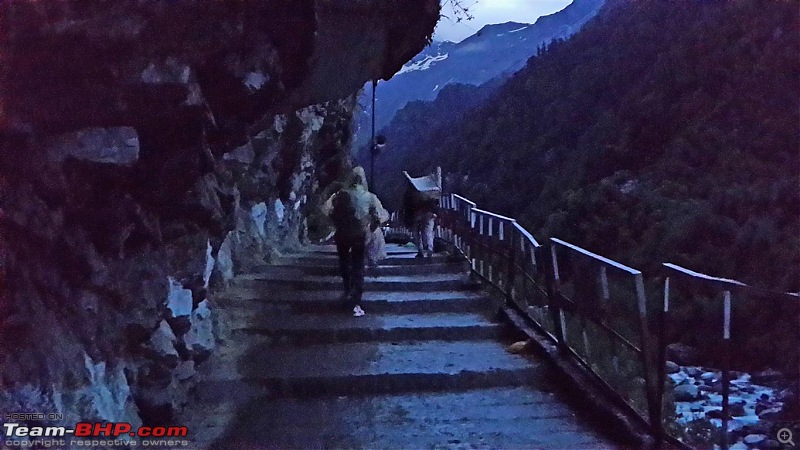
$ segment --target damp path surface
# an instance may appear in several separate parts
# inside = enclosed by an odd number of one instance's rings
[[[596,425],[586,421],[572,403],[567,402],[549,366],[532,355],[508,354],[509,330],[493,317],[498,305],[470,281],[467,264],[442,254],[422,259],[413,258],[415,250],[389,245],[389,257],[368,280],[362,305],[368,314],[355,318],[338,302],[339,286],[331,247],[311,247],[308,251],[279,258],[276,265],[264,266],[254,273],[241,275],[228,290],[214,297],[218,348],[198,370],[199,383],[180,421],[190,425],[193,442],[201,448],[504,448],[607,449],[620,447]]]

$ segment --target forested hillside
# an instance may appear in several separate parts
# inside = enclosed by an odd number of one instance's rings
[[[387,137],[389,145],[376,159],[376,172],[380,174],[375,187],[386,207],[394,211],[399,210],[407,180],[402,174],[402,170],[412,170],[408,167],[418,168],[417,164],[409,164],[409,159],[414,158],[428,149],[431,144],[429,138],[440,132],[445,132],[454,128],[467,116],[490,100],[506,80],[506,77],[498,77],[479,86],[464,84],[451,84],[446,86],[433,101],[415,101],[408,104],[396,114],[390,125],[379,131]],[[358,151],[358,162],[368,168],[370,155],[368,145],[364,145]],[[414,173],[416,177],[424,174]]]
[[[421,173],[441,163],[448,190],[463,194],[487,208],[516,217],[538,237],[557,236],[651,273],[663,262],[671,261],[693,269],[780,290],[800,291],[800,193],[798,187],[798,115],[800,84],[797,1],[646,1],[614,2],[568,41],[556,41],[509,81],[484,107],[467,115],[457,126],[444,127],[418,138],[413,155],[406,160],[407,170]]]
[[[451,84],[481,85],[493,79],[510,75],[524,67],[529,57],[535,53],[540,45],[555,38],[565,38],[579,30],[582,24],[594,16],[603,4],[605,0],[573,0],[565,8],[550,15],[539,17],[534,24],[511,22],[486,25],[475,34],[460,42],[434,42],[417,55],[390,79],[379,83],[376,102],[376,127],[381,128],[389,124],[399,110],[408,104],[417,100],[432,101],[438,96],[442,89]],[[356,118],[357,130],[354,139],[358,146],[368,144],[372,112],[370,107],[372,92],[368,82],[359,98],[360,112]],[[484,0],[489,4],[497,0]]]

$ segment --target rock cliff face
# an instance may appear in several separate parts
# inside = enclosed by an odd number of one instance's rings
[[[268,262],[272,254],[302,243],[308,199],[352,164],[346,150],[356,91],[368,79],[389,77],[426,45],[440,13],[437,0],[257,0],[229,2],[151,0],[134,2],[110,2],[13,0],[0,3],[0,246],[3,274],[0,289],[0,411],[62,412],[70,422],[93,419],[156,423],[167,420],[183,404],[197,365],[213,352],[213,306],[207,298],[209,290],[222,289],[235,272]]]

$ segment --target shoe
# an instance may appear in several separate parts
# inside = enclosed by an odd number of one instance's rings
[[[365,313],[363,309],[358,305],[356,305],[353,309],[353,316],[356,317],[360,317],[365,315]]]
[[[423,252],[418,252],[416,256],[416,258],[424,258],[424,256]]]

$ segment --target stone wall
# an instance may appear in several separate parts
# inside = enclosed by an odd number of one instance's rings
[[[62,412],[69,422],[97,420],[164,423],[181,407],[192,384],[194,369],[214,351],[213,308],[207,300],[208,290],[223,289],[234,274],[268,263],[274,254],[302,245],[309,199],[351,165],[348,149],[354,92],[370,78],[388,77],[425,45],[439,16],[437,0],[415,0],[411,2],[278,0],[227,2],[186,1],[108,2],[11,0],[0,4],[0,224],[3,278],[0,295],[0,411]]]

